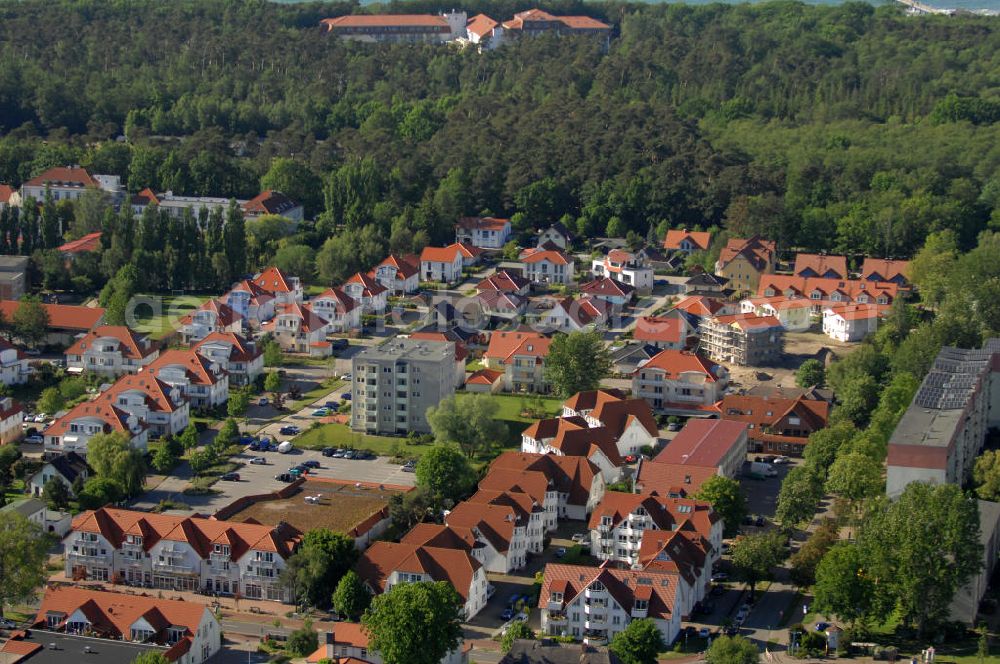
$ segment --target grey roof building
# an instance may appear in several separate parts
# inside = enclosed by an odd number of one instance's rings
[[[560,644],[547,639],[539,640],[517,640],[504,658],[500,660],[500,664],[621,664],[621,660],[606,648],[575,644]]]

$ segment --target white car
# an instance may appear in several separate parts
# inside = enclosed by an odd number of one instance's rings
[[[0,618],[0,628],[4,629],[8,629],[8,630],[16,628],[16,623],[10,619],[4,618]]]
[[[790,462],[790,458],[783,456],[778,456],[774,458],[773,463],[778,465],[787,464]]]

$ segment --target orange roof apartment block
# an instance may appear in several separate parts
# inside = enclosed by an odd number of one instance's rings
[[[829,416],[830,404],[822,400],[809,399],[803,396],[792,399],[745,395],[727,395],[718,403],[721,419],[746,423],[752,451],[763,451],[779,454],[801,455],[808,441],[808,435],[827,426]]]

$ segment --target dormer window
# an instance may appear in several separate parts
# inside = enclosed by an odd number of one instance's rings
[[[187,630],[184,626],[172,626],[168,628],[167,635],[167,642],[172,645],[183,639]]]
[[[563,601],[563,592],[552,592],[550,595],[550,601],[560,603]]]
[[[636,599],[634,605],[634,610],[639,611],[644,611],[648,609],[648,600]]]

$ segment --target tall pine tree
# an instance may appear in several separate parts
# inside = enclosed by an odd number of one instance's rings
[[[247,242],[245,224],[242,211],[239,205],[235,200],[231,200],[227,211],[224,229],[224,250],[229,266],[230,282],[242,277],[247,271]]]

